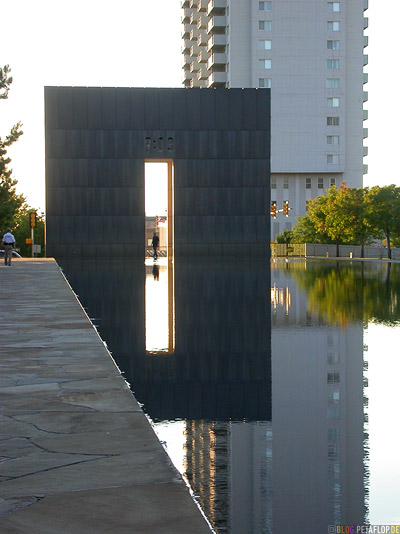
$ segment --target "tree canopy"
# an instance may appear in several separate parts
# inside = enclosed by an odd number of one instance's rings
[[[4,139],[0,136],[0,231],[4,230],[8,227],[14,227],[16,221],[16,217],[25,200],[22,195],[17,194],[15,187],[18,181],[12,178],[12,169],[8,167],[11,161],[7,154],[7,149],[15,142],[16,142],[23,133],[21,129],[22,125],[21,122],[17,122],[11,129],[10,133],[6,135]],[[0,69],[0,99],[7,99],[10,86],[13,80],[10,75],[10,67],[7,65]]]
[[[278,241],[297,243],[335,243],[338,249],[339,244],[346,244],[361,245],[362,249],[361,255],[363,256],[363,247],[375,239],[386,239],[388,246],[388,257],[391,257],[391,244],[400,242],[400,187],[393,185],[368,188],[349,188],[344,183],[338,188],[332,186],[326,192],[308,203],[308,210],[305,216],[297,218],[297,223],[289,233],[277,236]]]

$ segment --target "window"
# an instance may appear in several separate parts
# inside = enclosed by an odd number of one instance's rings
[[[318,189],[323,189],[324,185],[322,176],[321,178],[320,176],[318,179]]]
[[[271,11],[271,1],[259,1],[259,10],[264,11]]]
[[[274,178],[273,181],[271,179],[271,189],[276,189],[276,182]]]
[[[328,59],[327,62],[327,68],[330,69],[339,69],[339,59]]]
[[[258,43],[258,49],[261,50],[271,50],[271,40],[259,40]]]
[[[337,154],[328,154],[327,157],[327,163],[330,164],[339,164],[339,155]]]
[[[330,428],[329,430],[328,428],[328,440],[334,440],[338,439],[339,435],[339,429],[334,428]]]
[[[336,89],[340,88],[340,79],[338,78],[328,78],[326,81],[326,88],[329,89]]]
[[[339,373],[333,372],[335,373],[327,373],[327,382],[328,384],[339,383],[340,381],[340,373]]]
[[[334,178],[330,178],[330,186],[336,186],[336,178],[332,177]]]
[[[339,364],[339,354],[336,352],[329,352],[327,356],[327,363],[330,365],[335,365]]]
[[[339,126],[339,117],[337,116],[328,116],[327,119],[327,126]]]
[[[340,41],[338,40],[328,40],[327,43],[327,49],[335,50],[339,50],[340,48]]]
[[[267,70],[267,69],[271,69],[271,67],[272,63],[270,59],[260,59],[259,62],[259,68]]]
[[[311,178],[306,178],[306,189],[311,189]]]
[[[328,21],[327,24],[327,29],[330,31],[340,31],[340,22],[336,21]]]
[[[271,88],[271,78],[259,78],[259,88]]]
[[[334,145],[339,145],[339,136],[335,135],[330,135],[328,136],[327,137],[327,144]]]
[[[289,181],[287,177],[285,177],[283,183],[283,189],[289,189]]]
[[[329,12],[339,12],[340,10],[340,3],[338,2],[328,2],[327,4],[327,8]]]
[[[340,103],[340,99],[337,97],[333,97],[331,98],[327,98],[327,106],[330,107],[339,107]]]
[[[270,21],[259,21],[259,30],[263,30],[270,31],[272,26],[272,22]]]

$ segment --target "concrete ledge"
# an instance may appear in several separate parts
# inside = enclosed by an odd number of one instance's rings
[[[209,527],[190,495],[189,491],[171,462],[109,353],[78,302],[53,259],[34,259],[30,260],[14,260],[11,267],[0,266],[0,278],[2,290],[0,357],[0,529],[1,533],[131,533],[209,533]]]

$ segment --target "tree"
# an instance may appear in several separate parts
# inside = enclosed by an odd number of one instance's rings
[[[292,242],[293,242],[293,235],[291,230],[285,229],[279,234],[277,234],[276,238],[276,242],[279,244],[288,244]]]
[[[371,212],[371,206],[368,199],[369,192],[369,188],[347,188],[346,191],[345,200],[342,207],[344,219],[347,221],[348,227],[348,233],[346,241],[352,244],[357,244],[361,245],[361,252],[360,256],[364,258],[364,245],[368,243],[373,235],[374,231],[370,216]]]
[[[7,150],[23,133],[21,129],[22,124],[19,122],[11,128],[10,132],[3,140],[0,136],[0,229],[4,229],[9,226],[14,227],[16,216],[24,201],[23,195],[18,195],[15,188],[17,181],[12,178],[12,169],[8,168],[11,161],[7,154]],[[0,68],[0,99],[7,99],[10,86],[13,80],[10,75],[10,69],[7,64],[4,68]]]
[[[301,217],[297,217],[297,224],[291,229],[292,235],[292,243],[331,243],[332,241],[327,234],[320,229],[318,229],[314,223],[310,218],[308,214]]]
[[[400,188],[393,184],[381,187],[376,186],[371,188],[368,195],[369,211],[369,220],[374,231],[375,237],[380,238],[385,237],[387,242],[388,252],[387,257],[391,259],[391,239],[400,234]]]
[[[348,193],[348,188],[343,184],[338,188],[331,186],[326,192],[326,194],[316,198],[309,205],[309,209],[308,214],[310,221],[314,224],[317,234],[326,235],[336,244],[336,256],[339,256],[339,244],[346,241],[349,236],[349,221],[345,211],[346,201],[346,197]]]
[[[20,251],[20,255],[28,257],[31,256],[31,245],[26,245],[25,239],[31,237],[30,218],[30,213],[37,210],[24,204],[16,216],[16,226],[13,232],[13,234],[16,240],[16,244]],[[36,226],[34,236],[35,244],[41,245],[41,252],[40,256],[45,256],[44,235],[44,229],[45,225],[43,213],[37,213]]]

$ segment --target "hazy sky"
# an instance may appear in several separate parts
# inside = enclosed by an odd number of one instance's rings
[[[181,83],[181,18],[180,0],[115,0],[111,3],[100,0],[14,0],[1,4],[0,65],[11,65],[14,80],[8,101],[0,101],[0,136],[5,136],[12,125],[21,119],[25,133],[9,152],[15,177],[18,181],[18,191],[23,193],[31,206],[44,209],[44,136],[43,87],[47,85],[179,87]],[[397,167],[397,128],[400,112],[397,104],[398,76],[396,57],[400,2],[393,0],[370,0],[368,36],[370,40],[367,52],[369,56],[369,101],[366,107],[369,111],[369,154],[368,158],[369,174],[365,180],[365,185],[400,183],[400,174]]]

